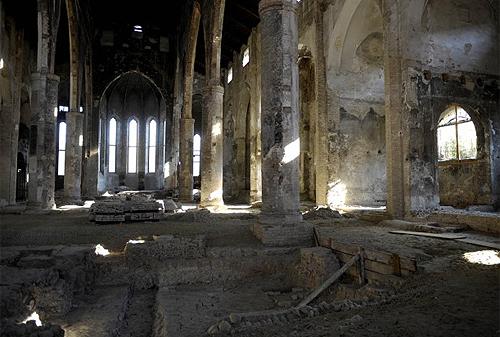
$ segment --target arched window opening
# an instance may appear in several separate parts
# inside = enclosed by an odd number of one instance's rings
[[[148,173],[154,173],[156,170],[156,154],[157,132],[157,124],[155,120],[154,119],[149,122],[148,131],[147,154],[147,163]]]
[[[58,149],[58,167],[57,171],[59,176],[64,176],[65,172],[65,161],[66,139],[66,126],[67,126],[65,122],[61,122],[60,124],[59,122],[59,128]]]
[[[250,61],[250,52],[249,48],[246,48],[244,51],[242,62],[242,66],[245,67]]]
[[[475,159],[477,156],[477,138],[475,126],[471,118],[463,108],[457,105],[454,105],[445,111],[442,115],[437,129],[438,137],[438,160],[441,161],[456,160]]]
[[[200,135],[196,134],[193,139],[193,176],[197,178],[200,174],[200,166],[201,146],[201,139]]]
[[[99,120],[98,135],[98,146],[97,150],[98,164],[98,170],[100,173],[102,169],[101,158],[101,154],[102,138],[101,140],[102,134],[101,130],[103,122],[101,117]]]
[[[165,153],[166,149],[167,140],[166,136],[167,128],[166,130],[167,125],[166,124],[166,120],[164,120],[163,123],[163,142],[162,146],[163,166],[163,170],[164,178],[166,178],[170,176],[170,171],[169,162],[167,162]]]
[[[137,173],[137,152],[138,130],[138,124],[136,120],[132,119],[128,124],[128,158],[127,173]]]
[[[109,173],[115,173],[116,171],[116,156],[117,134],[117,126],[116,119],[112,118],[109,123],[108,144],[108,151],[109,155],[108,160],[108,169]]]

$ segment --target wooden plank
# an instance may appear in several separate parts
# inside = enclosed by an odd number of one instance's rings
[[[361,247],[359,248],[359,252],[358,254],[360,258],[359,259],[359,274],[360,272],[359,279],[359,283],[362,285],[366,283],[366,278],[365,259],[365,253],[363,248]]]
[[[313,230],[313,231],[315,243],[316,246],[320,246],[319,235],[317,231],[317,229],[314,225]]]
[[[457,239],[456,241],[462,242],[474,245],[479,246],[490,248],[497,250],[500,250],[500,244],[496,243],[489,242],[483,241],[466,238],[464,239]]]
[[[389,233],[395,234],[399,234],[410,235],[428,237],[441,239],[450,240],[462,239],[467,237],[467,235],[451,233],[445,233],[439,234],[433,233],[405,231],[395,230],[397,231],[390,231]]]
[[[322,292],[326,289],[338,279],[352,266],[359,260],[359,255],[356,255],[353,257],[338,270],[333,274],[324,282],[303,300],[299,304],[297,307],[298,308],[302,307],[308,304],[318,296]]]
[[[246,319],[246,320],[259,319],[263,317],[268,316],[279,315],[288,313],[291,309],[281,309],[277,310],[268,310],[252,312],[236,313],[231,313],[230,316],[232,316],[239,320]]]
[[[395,254],[393,254],[392,265],[393,270],[393,274],[397,276],[401,276],[402,274],[402,270],[401,266],[400,259],[399,255]]]
[[[393,253],[364,249],[365,255],[365,259],[385,264],[392,265],[394,264],[394,255]],[[331,240],[331,248],[336,251],[349,254],[355,256],[358,252],[359,246],[352,245],[338,242]],[[417,268],[416,264],[416,260],[405,257],[399,257],[401,268],[414,272],[416,272]]]
[[[332,228],[325,228],[317,226],[315,226],[318,237],[319,245],[326,248],[330,248],[330,243],[334,234],[333,233],[331,229]]]
[[[367,281],[372,282],[376,281],[379,282],[401,282],[403,278],[393,275],[382,274],[375,272],[366,269],[365,272],[365,276]],[[345,274],[346,274],[356,279],[359,278],[359,269],[355,266],[353,266],[347,270]]]
[[[384,275],[398,275],[392,264],[386,264],[370,260],[364,259],[364,266],[367,271],[370,271]],[[352,255],[340,252],[335,252],[335,254],[340,261],[344,263],[348,261],[352,258]],[[403,275],[404,276],[409,276],[412,272],[408,270],[401,268],[399,276]],[[360,276],[357,273],[356,276]]]

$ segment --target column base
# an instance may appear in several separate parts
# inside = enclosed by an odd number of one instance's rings
[[[219,198],[210,199],[206,200],[203,200],[203,196],[200,202],[199,207],[208,209],[213,212],[222,211],[227,209],[227,208],[224,203],[223,199]]]
[[[302,223],[290,224],[268,224],[258,223],[251,225],[251,230],[256,237],[266,246],[279,247],[285,247],[294,246],[309,247],[313,246],[314,242],[313,226],[309,223],[301,222]]]
[[[190,195],[179,195],[179,202],[184,203],[192,203],[194,202],[194,198],[192,194]]]
[[[63,198],[62,198],[58,204],[58,207],[66,205],[71,205],[84,206],[85,203],[84,202],[81,198],[65,197]]]
[[[200,204],[200,208],[207,209],[212,213],[218,213],[225,212],[228,208],[222,202],[221,204],[213,205],[215,204],[210,205],[206,205]]]
[[[259,223],[263,224],[272,225],[293,225],[301,223],[303,219],[301,212],[291,213],[280,213],[276,212],[262,211],[259,216]]]

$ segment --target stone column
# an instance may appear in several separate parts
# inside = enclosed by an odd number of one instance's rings
[[[300,152],[298,99],[299,95],[299,85],[297,60],[298,56],[298,32],[295,0],[262,0],[259,4],[259,8],[261,20],[262,70],[261,90],[262,94],[262,118],[261,122],[262,156],[262,211],[260,219],[261,223],[296,223],[301,221],[299,191],[299,156]]]
[[[262,76],[261,81],[262,103],[261,135],[262,143],[262,207],[259,222],[253,228],[254,233],[265,245],[278,246],[308,245],[312,243],[312,230],[309,225],[302,223],[302,216],[299,210],[300,203],[299,194],[299,158],[300,152],[298,100],[299,96],[298,57],[298,30],[296,12],[296,0],[260,0],[259,7],[261,26]]]
[[[86,119],[84,141],[85,139],[85,150],[84,159],[85,157],[84,171],[83,195],[90,198],[97,196],[98,162],[99,130],[99,118],[97,110],[93,106],[92,66],[92,60],[91,53],[87,51],[84,68],[85,74],[85,111]]]
[[[261,42],[260,44],[261,34],[260,27],[257,27],[253,32],[251,46],[252,50],[254,50],[251,64],[252,68],[251,72],[255,86],[251,86],[251,106],[250,129],[251,134],[250,145],[250,163],[251,167],[250,172],[250,203],[252,204],[261,203],[262,200],[261,159],[261,77],[260,66],[261,68]]]
[[[35,73],[32,76],[32,108],[33,116],[30,136],[32,137],[30,146],[29,167],[28,202],[30,206],[45,209],[51,209],[54,205],[56,143],[55,142],[55,126],[56,122],[54,112],[57,107],[59,77],[53,74]]]
[[[82,158],[83,136],[83,114],[79,112],[79,92],[78,88],[79,70],[79,48],[77,20],[73,0],[66,0],[66,5],[68,16],[69,37],[70,51],[70,77],[69,112],[66,116],[67,131],[65,161],[64,196],[66,200],[74,202],[81,202],[81,196]],[[80,138],[82,138],[82,142],[80,145]]]
[[[0,151],[3,155],[0,164],[0,173],[3,178],[0,181],[0,207],[15,204],[16,192],[16,177],[15,173],[17,166],[17,160],[18,139],[16,135],[18,133],[19,123],[18,125],[19,118],[16,119],[16,113],[9,96],[7,100],[2,95],[2,103],[0,106]],[[14,150],[16,151],[15,156],[14,155]]]
[[[209,82],[203,93],[203,113],[204,117],[202,129],[203,140],[201,146],[201,196],[200,207],[219,207],[223,206],[223,148],[223,104],[224,88],[218,84],[210,83]]]
[[[80,142],[81,135],[83,138],[83,114],[71,107],[66,116],[67,132],[66,142],[65,165],[64,188],[64,198],[69,201],[80,202],[81,200],[81,186],[82,164],[82,144]]]
[[[204,2],[204,10],[205,52],[206,58],[205,67],[206,71],[205,78],[205,87],[203,91],[203,108],[201,150],[201,197],[200,206],[218,209],[224,206],[223,197],[223,103],[224,89],[221,85],[221,70],[220,66],[222,34],[224,18],[225,0],[208,0]]]
[[[16,203],[17,181],[17,166],[18,144],[21,97],[21,91],[23,67],[23,58],[24,52],[23,43],[24,35],[23,31],[19,32],[12,31],[10,38],[10,55],[6,55],[5,61],[11,63],[9,68],[3,71],[0,83],[3,87],[0,91],[0,153],[4,154],[3,159],[0,163],[0,172],[3,179],[0,179],[0,207],[7,205],[13,205]]]
[[[194,2],[188,37],[186,43],[186,53],[184,61],[184,81],[182,117],[180,123],[180,159],[179,186],[180,200],[186,202],[191,202],[193,198],[193,148],[194,126],[195,121],[192,117],[192,99],[193,91],[194,65],[196,54],[197,39],[199,30],[201,13],[199,2]]]
[[[296,0],[260,0],[259,9],[261,24],[261,38],[262,68],[261,81],[262,103],[261,135],[262,141],[262,207],[259,223],[253,226],[254,234],[267,246],[285,246],[308,245],[312,243],[312,227],[302,222],[302,216],[299,211],[300,202],[299,193],[299,162],[300,150],[299,127],[299,78],[297,62],[298,54],[298,33],[296,12]]]
[[[194,126],[195,120],[191,118],[182,118],[180,122],[180,160],[179,183],[179,193],[180,201],[185,202],[192,202],[193,198],[193,146]]]
[[[497,211],[500,211],[500,134],[497,132],[492,132],[492,137],[491,141],[493,145],[493,149],[491,155],[491,175],[493,203],[494,206]],[[492,116],[492,130],[500,130],[500,114],[497,113],[496,115]]]
[[[315,70],[316,77],[317,109],[316,127],[314,153],[314,160],[316,168],[316,172],[315,187],[316,193],[315,197],[317,206],[328,205],[327,197],[328,189],[328,155],[329,151],[328,146],[328,121],[326,68],[324,50],[324,36],[323,27],[324,29],[323,14],[319,1],[315,1],[314,5],[316,49]]]

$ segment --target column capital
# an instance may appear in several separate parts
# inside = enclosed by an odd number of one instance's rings
[[[30,74],[32,75],[31,76],[32,82],[40,81],[45,79],[47,77],[47,73],[45,72],[34,72]]]
[[[212,84],[208,83],[203,89],[203,93],[204,95],[213,94],[219,94],[223,95],[224,93],[224,87],[217,83],[218,84]]]
[[[44,80],[48,80],[50,81],[59,83],[60,81],[60,77],[57,75],[53,73],[48,73],[43,71],[41,72],[35,72],[31,73],[31,76],[32,82],[40,81]]]
[[[261,0],[259,3],[259,15],[261,15],[268,11],[275,10],[284,10],[291,11],[295,12],[297,8],[297,0]]]
[[[52,81],[54,82],[58,82],[59,84],[60,80],[60,76],[57,75],[53,73],[48,73],[47,75],[47,79]]]

